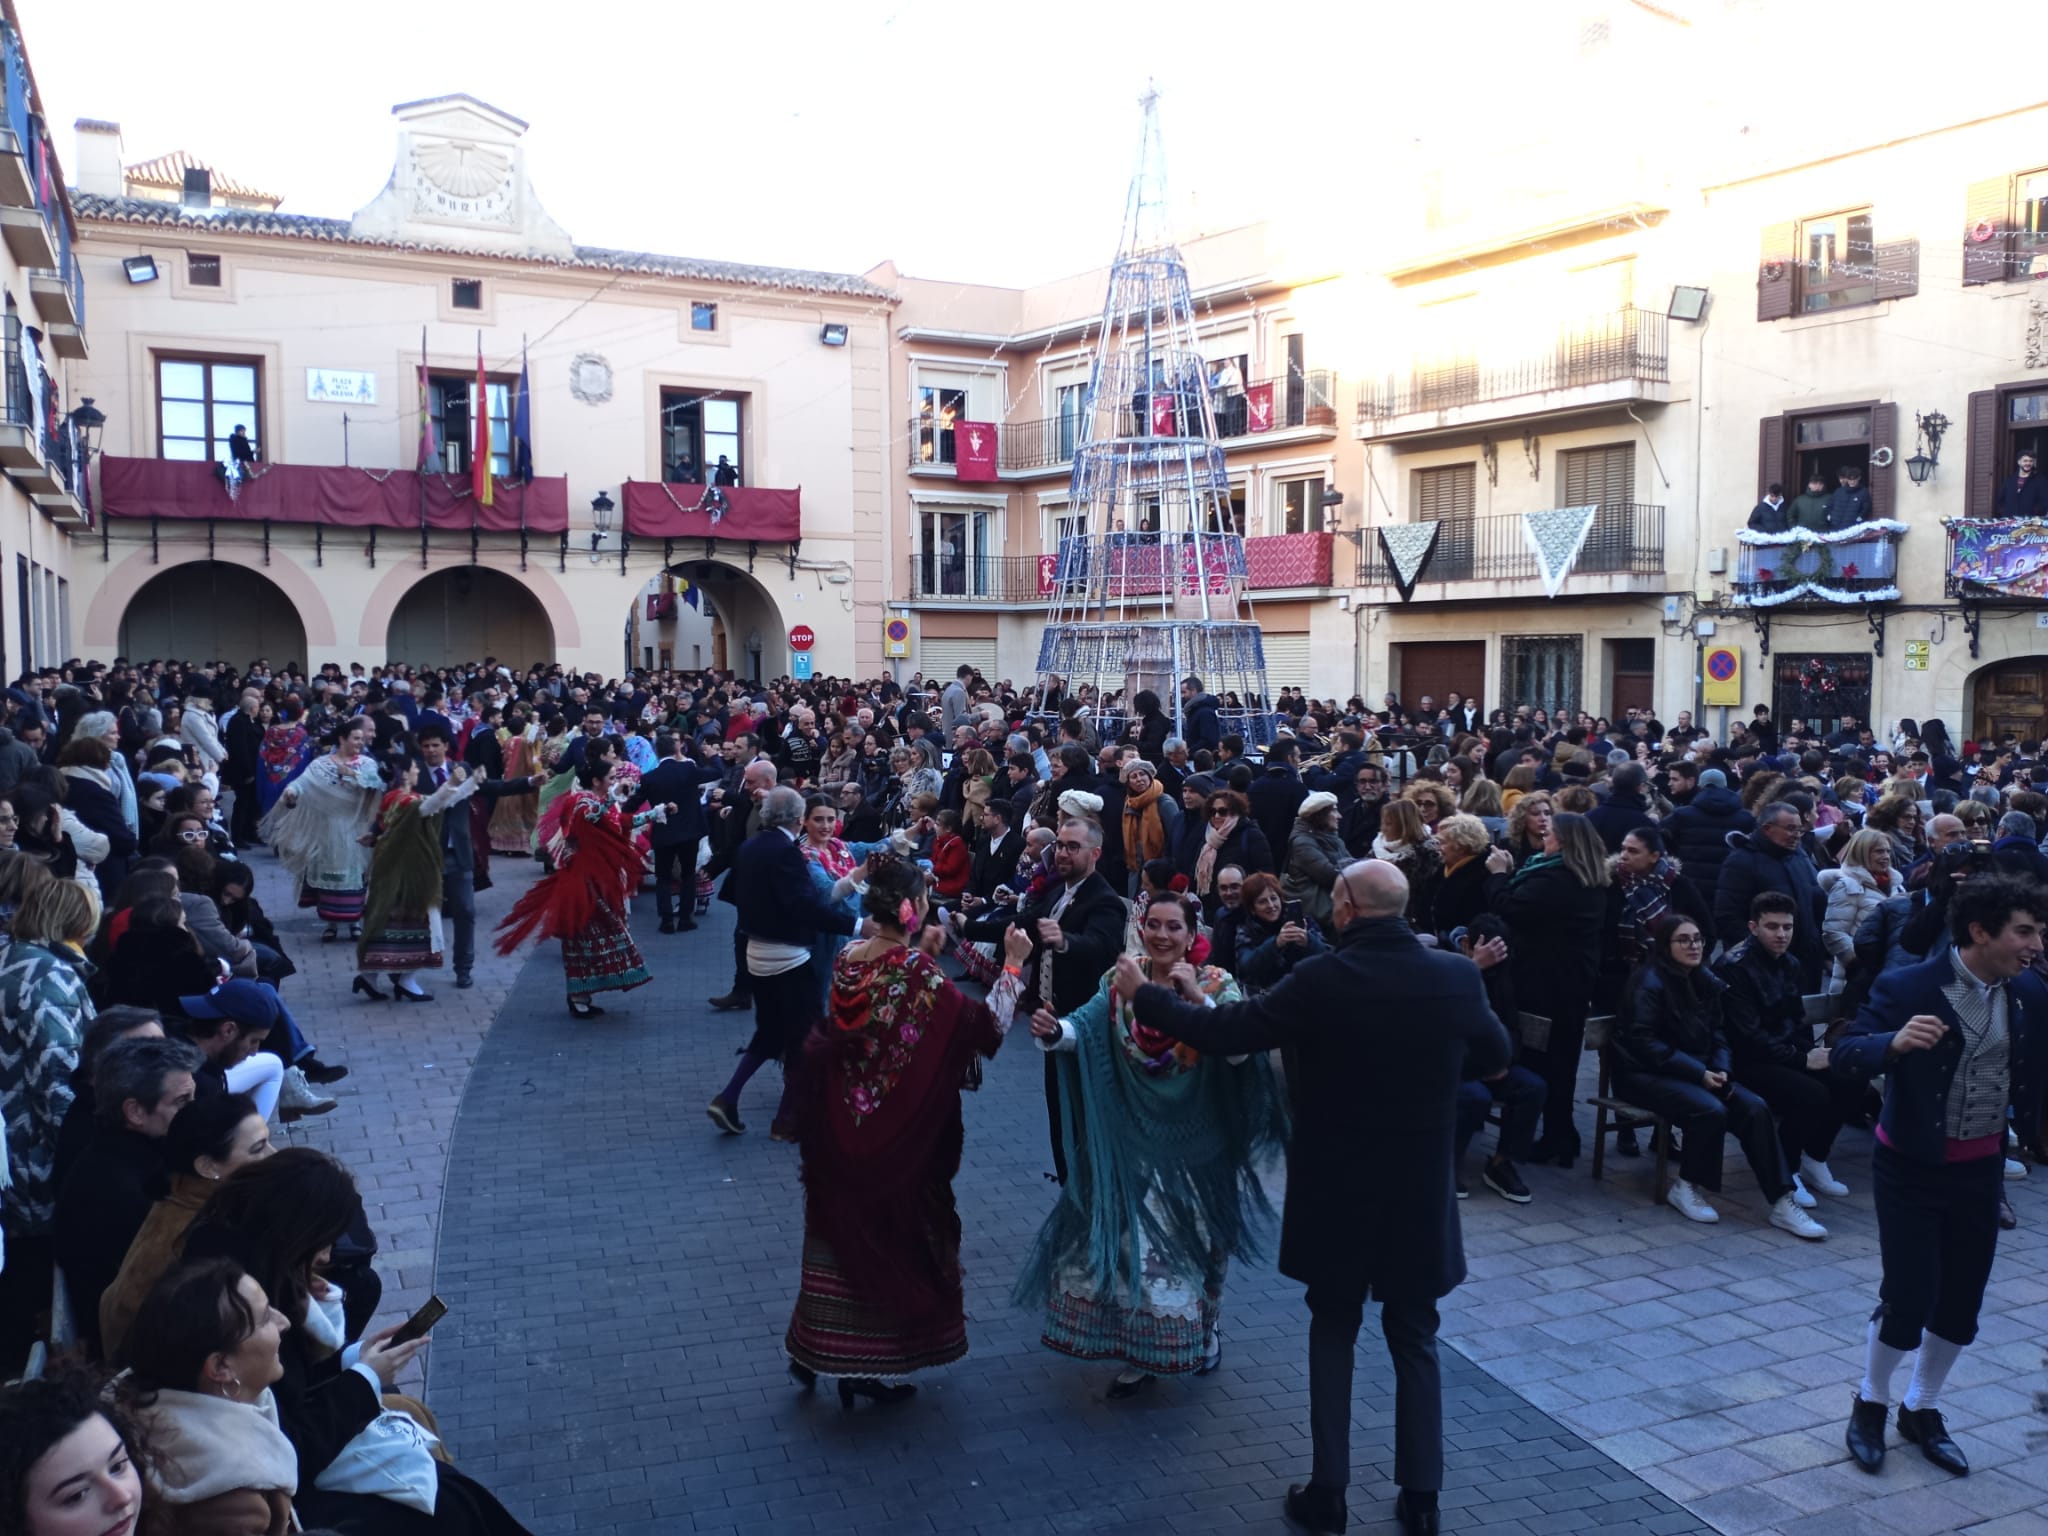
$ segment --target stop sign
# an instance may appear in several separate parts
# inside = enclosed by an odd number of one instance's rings
[[[808,651],[814,646],[816,637],[812,629],[808,626],[799,624],[789,631],[789,643],[794,651]]]

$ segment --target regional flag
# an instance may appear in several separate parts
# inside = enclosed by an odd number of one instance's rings
[[[492,434],[487,381],[479,335],[473,427],[472,470],[472,490],[478,504],[488,506],[493,504],[492,457]]]
[[[522,343],[521,371],[516,390],[511,426],[513,475],[522,485],[530,484],[534,476],[531,440],[530,409],[530,379],[524,343]]]

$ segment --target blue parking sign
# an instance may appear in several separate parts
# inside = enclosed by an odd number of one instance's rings
[[[792,654],[792,679],[797,680],[809,680],[812,676],[812,657],[809,651],[797,651]]]

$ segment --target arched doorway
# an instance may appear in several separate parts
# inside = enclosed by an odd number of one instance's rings
[[[297,610],[283,590],[257,570],[221,561],[196,561],[170,568],[146,582],[128,604],[119,623],[119,654],[133,659],[170,658],[203,662],[226,661],[242,669],[261,656],[277,667],[288,661],[307,661],[306,633]]]
[[[2048,727],[2048,655],[2015,656],[1980,668],[1969,680],[1967,726],[1974,741],[1995,741],[2009,733],[2022,740],[2040,741]]]
[[[646,591],[636,598],[636,607],[627,624],[626,653],[629,667],[647,666],[650,651],[657,667],[665,649],[674,668],[689,670],[699,667],[734,670],[745,680],[762,680],[788,671],[787,626],[776,601],[756,578],[741,568],[716,561],[681,561],[664,571],[678,589],[672,620],[650,619]]]
[[[537,597],[513,576],[485,567],[466,565],[431,573],[407,591],[395,608],[386,635],[385,659],[417,667],[444,667],[492,656],[517,669],[555,659],[554,627]]]

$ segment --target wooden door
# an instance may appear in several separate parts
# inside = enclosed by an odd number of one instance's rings
[[[1398,693],[1406,709],[1415,710],[1425,694],[1433,698],[1438,709],[1445,706],[1449,693],[1455,691],[1467,700],[1482,698],[1485,666],[1485,641],[1461,641],[1457,642],[1409,642],[1398,646],[1400,671]]]
[[[1975,682],[1972,715],[1972,734],[1977,741],[1996,740],[2009,732],[2024,740],[2041,740],[2044,728],[2044,717],[2048,717],[2048,657],[2038,656],[2010,660],[1980,672]]]

